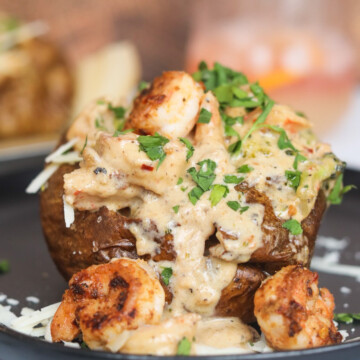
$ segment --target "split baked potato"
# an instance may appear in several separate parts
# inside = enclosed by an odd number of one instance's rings
[[[176,280],[162,279],[161,270],[168,266],[175,268],[173,278],[178,275],[176,265],[180,257],[185,261],[194,254],[218,268],[232,264],[229,281],[219,288],[212,307],[202,304],[199,312],[209,311],[220,316],[237,316],[247,323],[253,321],[253,300],[255,292],[267,276],[288,265],[297,264],[309,266],[322,216],[327,206],[327,198],[343,166],[324,144],[319,143],[311,133],[308,120],[298,116],[291,109],[272,103],[257,84],[252,86],[237,73],[224,68],[229,82],[236,83],[240,92],[236,96],[246,95],[246,101],[233,97],[230,104],[225,103],[220,84],[213,92],[206,79],[217,70],[202,69],[193,78],[182,72],[165,73],[139,94],[129,116],[107,100],[102,99],[89,106],[72,125],[59,145],[76,138],[74,149],[84,157],[80,164],[60,164],[41,191],[40,197],[42,226],[51,256],[62,275],[68,279],[75,273],[91,265],[105,263],[116,257],[142,258],[157,268],[169,307],[182,289],[174,286]],[[195,243],[183,254],[179,233],[189,222],[196,233],[203,221],[206,235],[200,247]],[[169,230],[161,228],[160,213],[154,209],[153,218],[144,216],[144,208],[155,206],[147,203],[149,195],[152,201],[166,198],[162,210],[171,225]],[[74,220],[67,228],[64,216],[64,201],[74,208]],[[147,138],[156,141],[155,155],[149,153],[146,143]],[[178,194],[179,204],[170,204],[169,195],[173,192]],[[122,128],[133,129],[135,134],[119,130],[119,121]],[[189,297],[196,291],[189,285]],[[204,210],[197,223],[196,215]],[[188,216],[194,209],[199,209],[192,216]],[[234,222],[229,225],[228,219],[234,217]],[[187,272],[197,271],[190,266]],[[268,165],[274,160],[272,171]]]

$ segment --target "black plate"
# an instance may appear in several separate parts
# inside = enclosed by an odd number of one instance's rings
[[[18,313],[23,306],[30,306],[37,308],[45,306],[59,301],[66,286],[65,282],[58,273],[48,253],[43,238],[39,218],[38,196],[31,196],[24,193],[25,187],[40,170],[40,164],[36,162],[37,168],[30,171],[27,165],[23,171],[18,169],[10,174],[5,171],[0,172],[0,227],[1,231],[0,254],[0,259],[9,259],[11,266],[11,270],[8,274],[0,275],[0,292],[20,301],[19,306],[13,307],[13,311]],[[7,359],[95,359],[147,359],[151,357],[115,354],[78,349],[66,348],[60,345],[48,343],[35,338],[20,334],[0,326],[0,359]],[[359,227],[360,221],[360,191],[352,191],[346,198],[341,206],[333,206],[327,213],[321,227],[320,234],[340,239],[345,237],[350,239],[350,243],[342,253],[340,262],[355,265],[360,265],[359,255],[360,255]],[[339,345],[301,351],[281,352],[272,353],[210,357],[214,359],[239,359],[243,360],[268,359],[278,359],[337,360],[341,357],[345,359],[360,359],[360,340]],[[320,285],[329,288],[335,297],[337,306],[336,312],[360,312],[360,289],[359,282],[349,277],[320,273]],[[340,325],[340,329],[348,330],[351,338],[360,337],[360,328],[359,323],[350,325]],[[360,172],[348,171],[345,176],[346,183],[356,184],[360,189]],[[26,302],[25,298],[31,295],[39,297],[41,301],[39,305],[35,307]],[[343,285],[351,289],[351,294],[344,294],[339,290]],[[316,255],[321,256],[324,252],[324,248],[316,248]],[[346,309],[343,304],[349,304]]]

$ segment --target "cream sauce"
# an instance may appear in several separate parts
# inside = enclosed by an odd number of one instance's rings
[[[98,210],[102,205],[114,211],[129,207],[131,211],[131,217],[142,220],[129,226],[136,239],[137,254],[155,256],[160,250],[157,240],[171,231],[176,257],[174,261],[148,262],[159,275],[165,266],[173,269],[169,285],[174,297],[164,313],[166,324],[162,327],[146,327],[134,332],[124,349],[132,353],[136,343],[136,352],[174,354],[170,339],[177,339],[182,334],[176,324],[188,313],[200,314],[205,317],[212,316],[224,288],[232,281],[239,263],[246,263],[253,253],[263,245],[261,227],[264,215],[264,207],[260,204],[247,204],[244,194],[235,190],[235,184],[225,184],[224,175],[243,177],[247,184],[268,195],[276,215],[281,219],[294,218],[300,222],[308,215],[315,202],[314,192],[305,191],[302,197],[290,185],[285,175],[286,170],[293,171],[294,156],[278,148],[279,134],[267,128],[256,130],[242,146],[241,152],[235,156],[230,155],[227,148],[236,138],[225,137],[216,99],[211,93],[205,93],[200,102],[200,107],[209,110],[212,115],[209,124],[196,124],[194,138],[188,133],[188,139],[193,143],[195,150],[192,157],[186,162],[187,147],[176,138],[172,138],[164,147],[166,158],[157,170],[158,161],[152,162],[139,146],[138,135],[130,134],[113,137],[107,106],[93,104],[74,122],[67,135],[69,139],[76,136],[84,140],[88,136],[88,144],[84,151],[80,168],[64,176],[66,201],[78,210]],[[314,137],[306,135],[305,131],[310,125],[307,120],[298,116],[288,108],[276,104],[268,116],[267,123],[284,127],[292,143],[307,157],[306,161],[298,163],[298,171],[316,168],[322,165],[322,159],[329,147],[319,145]],[[246,336],[251,337],[240,321],[232,319],[206,320],[199,323],[196,337],[205,345],[217,345],[220,334],[225,347],[238,346]],[[209,199],[212,190],[204,192],[194,206],[187,195],[196,185],[187,170],[194,166],[199,171],[198,162],[209,159],[216,163],[214,184],[226,185],[229,192],[213,207]],[[248,115],[244,125],[238,124],[233,127],[243,138],[259,114],[255,111]],[[214,233],[220,242],[210,249],[210,255],[204,255],[206,242]],[[233,210],[227,205],[227,201],[238,201],[242,207],[249,207],[243,213]],[[100,114],[108,131],[100,131],[94,127],[94,119]],[[311,184],[316,194],[324,179],[320,176]],[[139,344],[141,338],[153,338],[153,345],[145,344],[143,350]],[[243,174],[237,172],[237,168],[245,164],[252,168],[250,172]],[[192,318],[183,331],[194,331],[193,326],[199,319]],[[296,243],[300,238],[291,237],[290,242]],[[178,329],[173,333],[168,332],[170,328]],[[78,142],[77,147],[81,148],[84,142]],[[329,169],[333,170],[335,164],[329,164]],[[196,99],[200,90],[196,88]],[[307,254],[300,253],[300,258]]]

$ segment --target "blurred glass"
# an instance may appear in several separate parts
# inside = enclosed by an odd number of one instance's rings
[[[206,60],[211,64],[216,61],[244,72],[252,81],[257,80],[273,98],[279,102],[290,105],[296,110],[303,111],[315,124],[315,131],[320,135],[326,133],[340,118],[347,106],[355,84],[355,56],[353,47],[345,32],[345,26],[350,3],[346,1],[336,0],[256,0],[254,1],[226,1],[222,2],[208,1],[198,1],[194,14],[192,31],[188,42],[186,66],[187,70],[194,71],[199,61]]]

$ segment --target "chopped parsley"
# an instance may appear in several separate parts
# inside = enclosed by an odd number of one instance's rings
[[[343,186],[343,174],[340,174],[336,180],[335,184],[329,195],[326,199],[332,204],[341,204],[343,197],[343,195],[350,191],[350,190],[354,188],[356,189],[356,186],[352,185]]]
[[[282,227],[288,230],[293,235],[298,235],[303,233],[303,230],[300,223],[297,220],[293,219],[289,219],[291,220],[288,220],[282,224]]]
[[[306,118],[306,116],[303,112],[299,111],[294,112],[296,113],[296,115],[301,117]]]
[[[239,133],[235,130],[234,130],[232,126],[228,125],[225,124],[224,130],[225,136],[236,136],[234,137],[240,138],[240,137]]]
[[[181,177],[180,176],[177,182],[177,185],[179,185],[183,183],[183,178]]]
[[[271,110],[274,105],[274,101],[269,99],[268,100],[263,111],[259,116],[248,132],[243,139],[243,142],[246,142],[245,141],[252,133],[253,132],[261,127],[265,121]]]
[[[232,117],[228,115],[221,111],[220,114],[222,119],[225,124],[225,125],[232,126],[236,124],[236,123],[241,124],[243,124],[243,117],[241,116],[236,117]]]
[[[187,161],[192,157],[195,150],[194,146],[191,143],[187,138],[184,138],[180,137],[179,139],[186,147],[188,149],[186,157],[186,161]]]
[[[239,140],[233,143],[228,147],[228,151],[232,154],[236,154],[240,151],[242,142],[243,141]]]
[[[113,112],[116,118],[121,119],[119,118],[124,118],[126,111],[126,109],[125,108],[121,106],[115,107],[110,103],[108,105],[108,109]]]
[[[154,134],[156,135],[150,136],[151,135],[145,136],[139,136],[138,139],[137,139],[140,145],[140,150],[145,152],[147,155],[152,161],[159,160],[157,167],[157,170],[161,164],[164,160],[166,156],[166,154],[163,148],[169,141],[170,140],[165,137],[164,137],[157,133]]]
[[[103,131],[107,131],[107,128],[105,127],[104,120],[102,116],[98,116],[95,120],[95,127],[98,129]]]
[[[98,99],[97,102],[98,105],[105,105],[106,103],[106,101],[102,99]]]
[[[285,175],[290,184],[288,185],[290,186],[296,190],[298,187],[300,183],[301,175],[302,174],[300,171],[296,170],[294,171],[286,170],[285,173]]]
[[[138,86],[138,90],[141,91],[149,87],[150,83],[145,81],[141,81]]]
[[[133,129],[128,129],[121,131],[117,130],[114,132],[113,137],[118,137],[118,136],[133,132],[135,130]]]
[[[218,204],[221,199],[226,197],[229,192],[229,190],[227,186],[226,185],[216,184],[215,184],[212,189],[209,199],[212,207]]]
[[[355,320],[360,321],[360,313],[341,313],[337,314],[334,314],[334,320],[342,323],[349,324],[353,323],[354,321]]]
[[[172,208],[176,215],[178,213],[179,209],[179,207],[181,206],[177,205]]]
[[[299,161],[302,162],[306,161],[307,159],[306,157],[302,155],[298,152],[297,152],[295,156],[294,162],[293,164],[293,168],[297,170],[298,168],[298,163]]]
[[[227,204],[231,209],[235,211],[239,210],[241,206],[239,202],[237,201],[228,201]]]
[[[177,355],[187,356],[190,355],[191,347],[192,344],[191,343],[186,337],[183,337],[178,344],[177,349]]]
[[[188,194],[189,199],[194,206],[196,203],[200,198],[204,192],[201,188],[197,186],[198,187],[193,188]]]
[[[88,140],[88,136],[86,135],[85,141],[82,149],[80,152],[80,155],[82,155],[85,148],[86,148]]]
[[[201,108],[198,120],[198,123],[208,124],[210,121],[212,114],[212,113],[204,108]]]
[[[172,277],[173,272],[172,268],[168,267],[164,267],[162,272],[161,273],[161,277],[165,285],[168,286],[170,281],[171,275]]]
[[[243,165],[237,169],[237,172],[240,173],[247,173],[251,172],[254,168],[246,164]]]
[[[189,187],[185,187],[183,186],[179,189],[181,189],[181,191],[185,192],[188,188]]]
[[[83,340],[80,345],[81,348],[84,349],[89,349],[89,348],[85,342]]]
[[[245,206],[240,208],[240,212],[241,214],[245,212],[249,209],[249,206]]]
[[[204,191],[204,192],[209,190],[216,176],[214,172],[216,168],[216,162],[213,161],[209,159],[205,159],[197,164],[201,167],[200,168],[197,172],[194,166],[186,171],[191,175],[191,176],[193,180],[198,186],[198,187]]]
[[[4,259],[2,260],[0,260],[0,274],[4,274],[9,272],[10,268],[10,264],[8,260]]]
[[[228,201],[227,204],[232,210],[237,211],[240,209],[240,213],[242,214],[243,213],[249,209],[249,206],[241,206],[241,204],[237,201]]]
[[[224,182],[228,184],[238,184],[244,180],[244,177],[238,177],[235,175],[225,175],[224,178]]]

